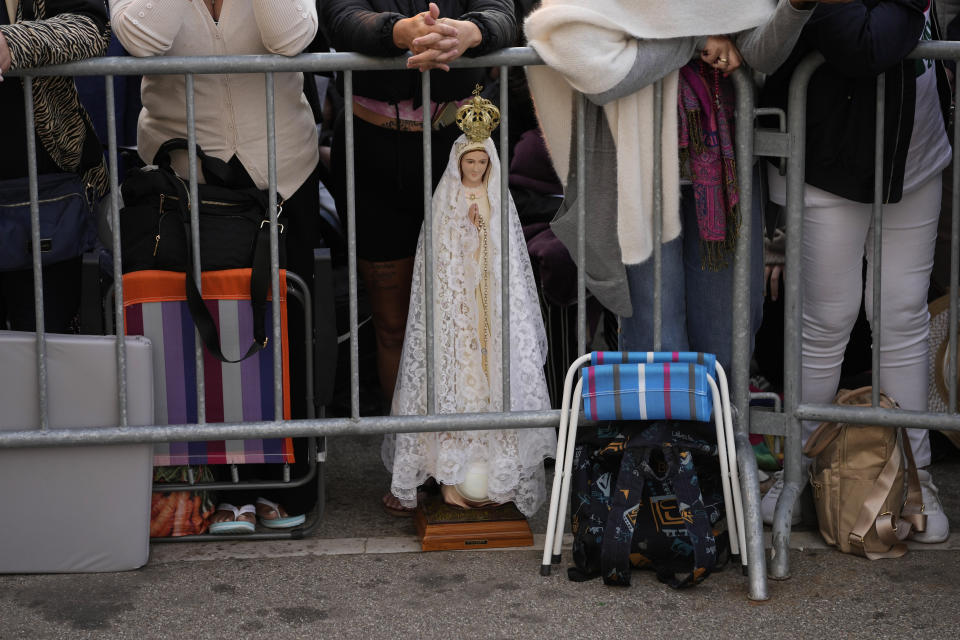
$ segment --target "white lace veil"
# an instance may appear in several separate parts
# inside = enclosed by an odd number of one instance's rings
[[[480,311],[475,292],[483,270],[475,257],[479,246],[477,230],[467,216],[468,203],[461,180],[459,162],[464,152],[480,148],[462,136],[453,144],[446,169],[433,196],[434,311],[436,404],[438,413],[474,413],[502,410],[501,302],[501,165],[493,142],[489,137],[482,143],[490,161],[485,181],[490,210],[488,246],[490,271],[489,308],[488,375],[483,373],[477,329]],[[448,432],[433,434],[404,434],[384,440],[383,459],[393,473],[392,492],[408,506],[416,503],[416,488],[430,475],[446,485],[462,483],[468,463],[481,459],[489,465],[488,487],[491,499],[498,502],[514,501],[523,513],[533,513],[545,497],[542,460],[555,453],[555,434],[553,428],[475,432]],[[547,345],[536,288],[519,219],[512,198],[508,199],[509,242],[510,364],[511,410],[546,410],[551,406],[543,372]],[[392,409],[394,415],[426,414],[426,353],[423,230],[418,243],[406,334]]]

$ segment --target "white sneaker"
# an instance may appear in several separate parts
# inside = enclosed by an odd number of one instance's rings
[[[949,536],[949,524],[938,496],[938,489],[932,482],[932,477],[928,471],[921,469],[918,472],[921,487],[926,519],[926,529],[922,532],[911,532],[908,539],[922,543],[937,543],[945,541]]]
[[[774,515],[777,503],[785,485],[783,474],[785,473],[781,470],[773,474],[775,481],[768,491],[762,496],[760,508],[763,522],[767,525],[772,525],[774,520]],[[791,526],[801,523],[801,516],[799,506],[795,504],[791,520]]]

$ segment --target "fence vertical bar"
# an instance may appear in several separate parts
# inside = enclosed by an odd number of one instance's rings
[[[279,255],[277,171],[275,118],[275,78],[273,72],[266,72],[265,76],[268,176],[268,208],[270,224],[269,234],[272,301],[272,326],[274,385],[274,407],[275,419],[279,421],[283,419],[283,375],[280,296],[286,293],[280,290],[279,271]]]
[[[662,238],[663,220],[662,165],[663,161],[662,146],[663,94],[663,81],[659,80],[654,83],[653,111],[654,115],[653,124],[653,234],[654,288],[653,321],[653,351],[660,351],[662,347],[663,272],[662,257]]]
[[[753,244],[753,166],[755,97],[753,82],[745,69],[736,71],[733,78],[737,94],[736,149],[740,209],[742,218],[739,236],[734,257],[732,364],[733,403],[737,410],[737,440],[749,440],[749,364],[751,356],[752,318],[752,297],[756,292],[752,282]],[[741,551],[749,559],[747,568],[750,584],[749,598],[756,601],[768,600],[765,553],[762,520],[759,505],[759,479],[755,463],[750,457],[751,452],[739,461],[744,510],[744,522],[746,545]]]
[[[801,394],[801,352],[802,296],[800,273],[801,263],[800,242],[803,226],[803,203],[805,178],[806,102],[807,89],[811,76],[824,59],[820,53],[813,53],[797,66],[790,84],[788,104],[788,138],[790,151],[787,163],[786,220],[786,236],[794,240],[787,243],[784,282],[784,411],[786,418],[786,444],[784,454],[784,487],[774,513],[772,552],[770,560],[770,575],[777,580],[789,578],[789,545],[793,509],[804,484],[801,455],[802,428],[796,412]]]
[[[509,67],[504,65],[500,67],[500,108],[502,116],[500,127],[500,140],[501,190],[500,194],[501,250],[501,327],[502,387],[502,411],[511,410],[511,360],[510,293],[509,289],[510,273],[510,229],[512,221],[509,215],[509,183],[508,90],[508,79]]]
[[[585,170],[585,119],[586,99],[582,93],[576,93],[576,140],[577,152],[576,157],[577,195],[577,277],[577,312],[578,356],[586,353],[586,290],[585,267],[585,236],[586,232],[585,217],[585,191],[586,187]]]
[[[353,72],[349,70],[344,73],[345,134],[347,221],[348,276],[349,298],[350,361],[351,418],[359,419],[359,371],[358,342],[358,298],[356,239],[356,193],[355,166],[353,96]]]
[[[958,331],[957,327],[958,283],[960,268],[960,127],[953,126],[953,141],[951,229],[950,276],[948,324],[949,336],[947,355],[948,369],[948,412],[953,413],[957,411],[957,347]],[[960,104],[960,83],[955,83],[954,104]],[[937,354],[930,354],[931,359]]]
[[[114,85],[114,76],[106,76],[105,81],[105,89],[108,147],[110,198],[111,226],[114,231],[112,235],[113,267],[114,274],[122,274],[122,263],[119,215],[119,186],[118,181],[119,169],[116,127],[116,113]],[[127,406],[127,381],[123,295],[122,276],[114,278],[114,312],[117,319],[116,344],[117,382],[119,425],[124,427],[128,425]]]
[[[430,70],[421,72],[423,147],[423,161],[424,243],[424,260],[423,269],[425,300],[426,367],[427,388],[426,407],[428,415],[436,413],[434,353],[435,355],[434,300],[434,275],[435,269],[433,247],[432,172],[432,133]]]
[[[197,184],[198,172],[196,146],[197,146],[196,133],[194,79],[193,73],[185,76],[188,146],[187,153],[188,157],[190,216],[193,268],[197,290],[202,294],[198,188]],[[205,384],[203,354],[203,343],[198,331],[194,328],[195,343],[196,394],[197,398],[197,424],[206,424],[205,399]]]
[[[31,243],[37,362],[38,401],[40,428],[46,431],[49,427],[48,379],[47,372],[45,322],[43,300],[43,284],[39,205],[36,136],[34,125],[33,80],[29,75],[23,77],[26,132],[28,179],[30,201]]]
[[[885,98],[886,74],[881,74],[876,81],[876,103],[874,183],[874,193],[872,209],[873,244],[872,281],[872,367],[872,407],[879,407],[880,389],[879,379],[880,363],[880,348],[882,327],[881,310],[881,275],[884,191],[883,168]]]

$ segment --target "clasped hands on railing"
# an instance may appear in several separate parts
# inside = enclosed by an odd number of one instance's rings
[[[435,69],[449,70],[448,63],[460,57],[468,49],[479,45],[482,41],[482,35],[477,25],[470,21],[458,20],[440,16],[439,7],[431,1],[428,11],[422,12],[412,17],[401,19],[395,23],[393,31],[394,42],[397,47],[408,50],[413,54],[407,61],[407,67],[424,71]]]

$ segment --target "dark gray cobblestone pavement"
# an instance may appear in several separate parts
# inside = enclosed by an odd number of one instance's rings
[[[770,583],[770,600],[759,604],[747,600],[747,579],[731,568],[715,574],[697,588],[681,592],[670,591],[647,572],[636,573],[630,588],[607,588],[599,582],[571,583],[560,570],[547,578],[539,576],[539,554],[534,550],[418,553],[410,520],[387,517],[378,505],[389,479],[379,462],[379,437],[331,440],[326,518],[315,536],[304,541],[173,544],[154,544],[148,565],[134,572],[104,574],[0,576],[0,640],[35,638],[128,638],[138,640],[174,638],[529,638],[554,637],[603,638],[895,638],[952,639],[960,637],[960,535],[933,547],[914,546],[903,559],[871,562],[824,548],[815,531],[797,531],[793,538],[792,579]],[[960,531],[960,461],[952,452],[932,467],[954,527]],[[532,519],[534,533],[542,533],[545,524],[542,512]]]

